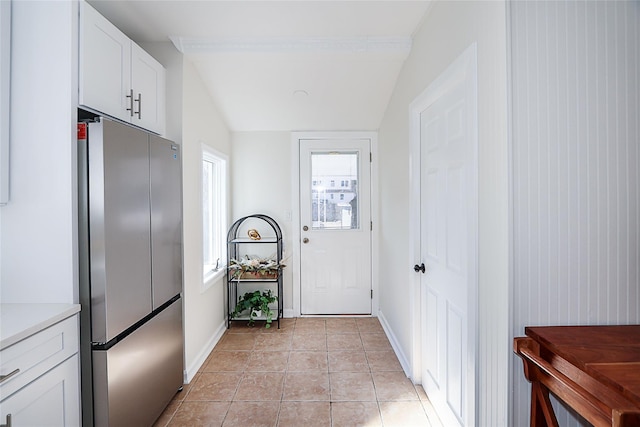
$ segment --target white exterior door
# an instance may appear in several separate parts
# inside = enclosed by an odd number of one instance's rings
[[[422,384],[445,426],[466,426],[474,424],[475,378],[475,304],[477,281],[477,150],[475,78],[475,61],[457,61],[440,78],[419,115],[420,164],[420,251],[425,270],[421,277]]]
[[[301,249],[300,253],[301,315],[350,314],[372,314],[370,187],[371,183],[370,152],[370,139],[321,140],[300,140],[300,227]]]

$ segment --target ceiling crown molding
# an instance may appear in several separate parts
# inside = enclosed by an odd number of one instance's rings
[[[169,38],[178,50],[185,54],[230,53],[353,53],[376,53],[408,55],[411,49],[412,43],[411,37],[283,37],[267,38],[263,37],[247,38],[194,38],[173,36]]]

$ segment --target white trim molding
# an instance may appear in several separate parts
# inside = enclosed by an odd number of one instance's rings
[[[186,368],[184,372],[184,383],[189,384],[193,379],[208,357],[216,345],[222,337],[227,327],[225,322],[223,321],[218,327],[207,343],[203,347],[189,367]]]
[[[197,38],[177,36],[171,36],[170,39],[176,48],[183,54],[222,53],[343,53],[366,54],[391,54],[407,57],[412,47],[412,37],[374,37],[370,36],[356,37],[247,37],[221,38]]]

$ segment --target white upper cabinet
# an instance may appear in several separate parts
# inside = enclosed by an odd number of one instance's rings
[[[164,134],[165,122],[165,71],[164,67],[94,9],[84,1],[80,4],[79,97],[79,104],[97,112],[126,121],[140,127],[160,134]]]
[[[165,69],[150,55],[136,44],[132,41],[131,46],[131,74],[132,88],[134,88],[134,110],[133,115],[135,123],[144,128],[160,133],[164,133],[165,112]]]

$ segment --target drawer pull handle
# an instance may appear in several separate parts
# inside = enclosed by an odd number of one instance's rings
[[[11,414],[7,414],[6,417],[6,424],[0,424],[0,427],[11,427],[12,425],[12,418]]]
[[[20,372],[20,369],[18,368],[6,375],[0,375],[0,383],[1,383],[7,380]],[[0,427],[2,427],[1,424]]]

